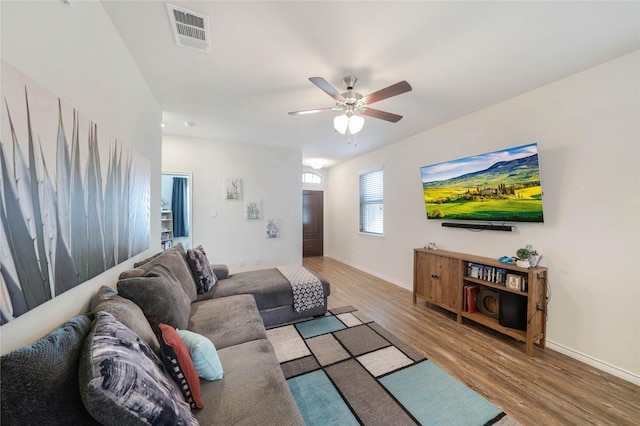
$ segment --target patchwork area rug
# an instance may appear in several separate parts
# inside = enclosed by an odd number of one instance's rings
[[[267,334],[274,347],[289,386],[307,425],[443,425],[485,425],[508,426],[519,425],[499,408],[453,377],[349,305],[344,308],[331,310],[323,317],[269,329]]]

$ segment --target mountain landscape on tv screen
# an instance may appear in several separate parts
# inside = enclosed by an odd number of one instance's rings
[[[538,153],[532,155],[507,161],[499,161],[484,170],[469,172],[443,180],[423,182],[424,200],[428,219],[474,220],[531,222],[543,222],[542,196],[538,158]]]

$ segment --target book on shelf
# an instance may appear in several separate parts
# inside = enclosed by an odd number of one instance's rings
[[[469,262],[471,263],[468,263],[467,275],[470,277],[480,279],[482,278],[483,270],[484,270],[483,265],[473,263]]]
[[[484,270],[483,279],[486,281],[491,282],[495,282],[495,272],[496,272],[494,267],[484,265]]]
[[[463,309],[467,312],[472,313],[477,311],[476,297],[479,291],[479,287],[476,285],[466,285],[464,288],[464,299],[463,303],[464,305]]]
[[[481,279],[481,280],[501,285],[506,285],[506,280],[507,270],[504,268],[498,268],[490,266],[468,262],[467,265],[467,276],[471,278]]]

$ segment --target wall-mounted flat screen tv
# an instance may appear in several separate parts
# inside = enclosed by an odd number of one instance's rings
[[[497,222],[526,222],[543,223],[542,191],[541,187],[537,143],[526,145],[422,167],[421,174],[425,208],[428,219],[451,220],[467,220]]]

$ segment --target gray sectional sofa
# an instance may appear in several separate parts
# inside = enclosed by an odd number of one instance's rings
[[[302,313],[292,309],[292,298],[277,270],[255,271],[227,276],[226,267],[218,266],[213,270],[220,279],[207,291],[199,294],[198,278],[189,267],[188,255],[180,245],[134,265],[134,269],[122,273],[116,289],[104,285],[94,296],[89,313],[71,319],[40,341],[2,356],[1,365],[2,379],[0,383],[1,419],[2,425],[47,424],[152,424],[253,425],[258,424],[303,425],[303,420],[287,384],[266,333],[265,326],[308,316],[323,315],[326,311],[326,298],[329,294],[329,285],[321,276],[325,305]],[[212,342],[223,371],[222,378],[217,380],[196,379],[203,408],[194,410],[180,392],[181,386],[171,379],[171,372],[160,360],[166,361],[166,345],[159,327],[160,323],[197,333]],[[197,390],[192,385],[189,392]]]

